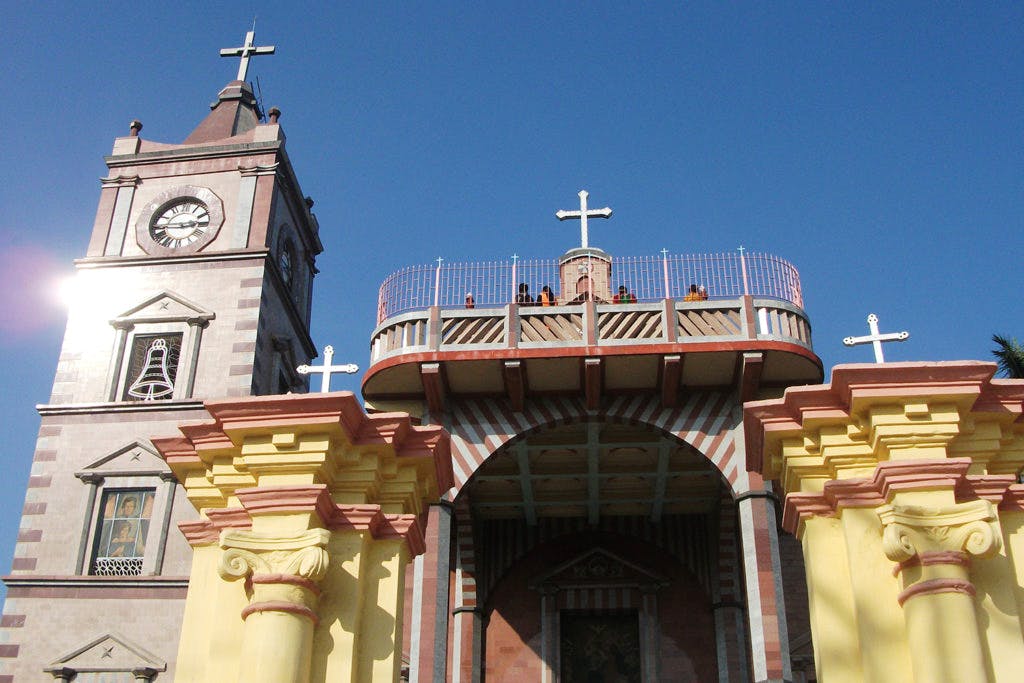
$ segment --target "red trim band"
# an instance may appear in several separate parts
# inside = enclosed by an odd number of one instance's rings
[[[976,595],[976,588],[968,581],[957,579],[932,579],[917,583],[901,592],[898,597],[898,601],[901,606],[912,597],[924,595],[955,592],[965,594],[972,597]]]
[[[293,614],[309,618],[315,626],[319,624],[319,617],[315,612],[306,606],[290,602],[282,601],[267,601],[263,602],[255,603],[249,605],[242,610],[241,615],[244,620],[253,613],[272,612],[281,612]]]
[[[956,565],[969,567],[971,563],[970,558],[965,552],[959,551],[931,551],[921,553],[895,566],[893,570],[893,575],[898,576],[901,571],[907,568],[915,566],[948,565]]]

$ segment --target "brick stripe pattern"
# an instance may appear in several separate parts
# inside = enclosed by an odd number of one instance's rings
[[[740,501],[736,507],[743,549],[743,566],[747,613],[751,638],[751,667],[755,680],[788,680],[792,678],[786,630],[784,602],[778,573],[777,530],[778,523],[773,502],[763,497],[755,497]],[[751,484],[763,491],[764,485],[759,475],[752,473]]]
[[[31,467],[29,479],[11,570],[12,575],[31,573],[36,568],[39,543],[43,537],[42,530],[33,528],[41,514],[45,513],[47,505],[46,497],[54,474],[57,448],[62,429],[60,425],[46,424],[45,419],[38,432],[35,454]],[[16,657],[19,649],[20,629],[24,627],[26,619],[23,608],[9,590],[3,609],[3,614],[0,618],[0,682],[14,679],[9,673],[9,665],[5,660]]]
[[[716,644],[720,683],[744,683],[748,678],[748,661],[747,656],[744,599],[740,574],[742,568],[739,533],[735,504],[731,496],[724,494],[720,502],[717,553],[717,580],[714,593],[715,610]]]
[[[224,379],[227,397],[249,396],[254,392],[254,375],[259,376],[262,368],[258,367],[259,359],[266,355],[263,340],[258,338],[268,336],[259,334],[263,322],[260,317],[260,307],[263,284],[263,277],[253,277],[240,280],[236,310],[233,315],[234,321],[233,343],[231,353],[228,374]]]
[[[691,394],[682,405],[674,409],[662,408],[658,397],[641,395],[617,397],[601,410],[588,411],[580,397],[550,397],[527,402],[522,412],[512,412],[505,401],[494,399],[477,399],[452,402],[449,422],[444,425],[452,435],[452,454],[456,489],[460,490],[488,457],[514,439],[541,428],[581,421],[603,420],[647,425],[673,436],[690,445],[703,454],[722,474],[734,491],[744,491],[747,484],[743,457],[734,432],[741,425],[742,407],[730,394],[722,392],[699,392]]]
[[[462,497],[455,502],[455,545],[456,549],[455,566],[456,579],[455,584],[454,608],[456,613],[451,621],[452,631],[449,638],[452,645],[452,663],[449,667],[452,683],[473,682],[473,669],[479,654],[475,652],[473,628],[476,615],[468,611],[477,608],[476,553],[470,504],[466,497]]]

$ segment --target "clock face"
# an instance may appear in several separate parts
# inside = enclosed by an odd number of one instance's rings
[[[155,242],[164,248],[177,249],[191,245],[201,239],[210,228],[210,214],[206,205],[196,198],[183,198],[168,205],[155,215],[150,226],[150,235]]]

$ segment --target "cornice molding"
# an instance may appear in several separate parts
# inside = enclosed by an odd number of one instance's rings
[[[831,384],[788,388],[783,398],[746,403],[744,418],[747,443],[748,469],[782,481],[784,489],[791,493],[802,490],[804,479],[821,481],[868,476],[879,463],[891,460],[968,456],[977,464],[996,467],[992,474],[1015,472],[1024,465],[1024,380],[994,380],[995,363],[959,361],[938,363],[903,363],[836,366]]]
[[[809,517],[835,517],[844,509],[863,508],[881,508],[892,503],[897,494],[916,491],[950,490],[963,505],[998,505],[1000,509],[1024,509],[1024,485],[1018,485],[1013,475],[968,475],[972,462],[968,457],[944,460],[920,461],[895,461],[880,464],[872,477],[828,481],[821,492],[798,492],[787,495],[784,505],[782,528],[801,537],[804,524]]]

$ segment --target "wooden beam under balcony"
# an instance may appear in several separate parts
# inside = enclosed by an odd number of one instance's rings
[[[584,361],[584,389],[587,408],[590,410],[597,410],[600,406],[602,390],[602,362],[600,358],[586,358]]]
[[[526,376],[523,361],[517,360],[512,361],[504,361],[503,368],[505,391],[513,411],[520,413],[523,409],[526,391]]]
[[[746,352],[742,354],[740,364],[739,391],[741,403],[756,399],[759,388],[764,365],[764,352]]]
[[[445,384],[440,365],[440,363],[423,363],[420,368],[422,381],[426,399],[430,412],[435,415],[439,415],[443,413],[445,408],[445,394],[446,396]]]
[[[661,399],[663,407],[668,408],[672,408],[676,407],[683,364],[683,358],[679,355],[671,355],[663,357],[662,361],[661,376]]]

